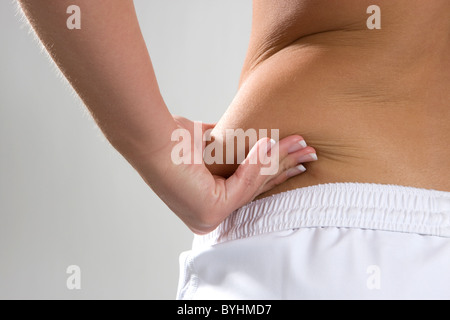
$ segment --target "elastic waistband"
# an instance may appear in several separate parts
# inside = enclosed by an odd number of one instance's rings
[[[212,233],[194,238],[194,248],[198,246],[211,245],[272,232],[276,232],[299,228],[333,227],[366,229],[417,234],[450,238],[450,192],[414,188],[401,186],[357,183],[337,183],[320,185],[297,189],[278,194],[252,202],[234,212]]]

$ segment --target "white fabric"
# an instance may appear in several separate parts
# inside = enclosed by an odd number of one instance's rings
[[[196,236],[192,250],[181,255],[180,260],[181,271],[177,299],[450,299],[450,193],[399,186],[350,183],[339,183],[297,189],[252,202],[236,211],[213,232],[205,236]]]

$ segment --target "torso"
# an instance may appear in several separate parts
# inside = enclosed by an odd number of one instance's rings
[[[239,90],[234,100],[213,131],[213,135],[218,137],[230,128],[280,129],[280,138],[298,133],[317,150],[319,161],[306,165],[307,172],[288,181],[262,196],[322,183],[345,182],[360,182],[403,185],[450,192],[450,1],[446,0],[387,0],[377,1],[355,0],[338,1],[320,0],[254,0],[253,26],[248,53],[242,73]],[[366,25],[368,6],[377,4],[381,9],[381,30],[369,30]],[[237,166],[214,165],[209,167],[215,174],[230,175]]]

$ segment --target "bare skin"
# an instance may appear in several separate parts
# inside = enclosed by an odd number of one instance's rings
[[[382,1],[352,0],[340,1],[318,0],[254,0],[253,26],[247,57],[243,68],[239,90],[233,102],[213,131],[213,136],[219,140],[227,128],[280,128],[280,137],[301,133],[308,143],[315,147],[320,160],[306,165],[307,172],[280,185],[260,197],[302,187],[325,183],[352,182],[391,184],[450,191],[450,2],[446,0],[416,0]],[[370,30],[366,27],[367,9],[373,3],[381,7],[382,30]],[[226,176],[235,171],[236,165],[213,165],[208,168],[214,173]]]
[[[218,140],[226,128],[280,129],[280,138],[288,137],[279,142],[281,167],[275,176],[263,177],[258,174],[261,165],[214,165],[209,167],[214,176],[202,165],[175,166],[170,160],[171,134],[177,128],[191,128],[192,122],[171,116],[161,96],[149,55],[140,31],[132,0],[112,0],[106,1],[78,0],[77,4],[83,9],[83,28],[76,33],[65,28],[67,4],[59,0],[18,0],[43,43],[82,99],[111,143],[136,169],[148,184],[195,233],[210,232],[234,210],[255,198],[296,188],[330,182],[367,182],[396,184],[450,191],[450,107],[450,54],[450,4],[448,0],[378,1],[354,0],[334,2],[326,0],[255,0],[252,36],[237,95],[229,109],[214,129],[213,134]],[[311,147],[289,152],[302,139],[302,135],[310,145],[316,147],[320,161],[307,165],[308,171],[289,180],[293,169],[305,155],[315,152]],[[382,30],[368,30],[365,26],[367,6],[377,3],[382,9]]]
[[[297,167],[302,156],[316,152],[312,147],[299,148],[299,142],[304,140],[300,135],[292,135],[271,146],[270,152],[279,151],[279,170],[272,175],[260,175],[265,161],[266,151],[261,158],[259,150],[268,150],[269,139],[260,139],[246,159],[228,179],[210,173],[205,165],[192,163],[177,165],[171,159],[172,148],[179,142],[171,139],[172,133],[179,128],[193,133],[193,121],[170,114],[160,93],[148,51],[142,36],[132,0],[77,0],[76,4],[83,10],[83,26],[81,30],[69,30],[66,25],[68,3],[60,0],[19,0],[20,5],[40,39],[56,63],[79,95],[110,142],[130,163],[154,191],[193,232],[203,234],[212,231],[232,212],[267,191],[291,177],[302,173]],[[189,155],[199,154],[201,159],[203,145],[194,147],[193,143],[185,153]],[[215,126],[205,124],[202,129],[207,130]]]

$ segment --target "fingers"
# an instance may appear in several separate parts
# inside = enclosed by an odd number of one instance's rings
[[[304,163],[312,162],[318,160],[317,154],[314,148],[307,146],[305,140],[300,136],[291,136],[284,139],[278,144],[280,145],[279,150],[280,155],[278,172],[269,177],[261,187],[257,195],[261,194],[270,190],[276,186],[295,176],[304,173],[306,170]]]
[[[229,210],[233,211],[254,199],[255,195],[261,187],[267,181],[267,176],[261,175],[261,170],[264,166],[261,160],[266,161],[269,152],[276,143],[268,138],[264,138],[257,142],[250,151],[246,158],[231,177],[226,180],[225,185],[227,197],[225,204]],[[259,157],[259,154],[264,154],[264,158]]]
[[[206,207],[212,208],[205,213],[203,219],[202,228],[196,228],[204,233],[215,229],[230,213],[252,201],[257,196],[269,190],[293,176],[300,174],[305,171],[301,166],[301,163],[313,161],[317,158],[314,148],[306,146],[302,137],[298,136],[290,136],[277,143],[269,138],[265,138],[258,141],[250,151],[246,158],[231,177],[227,179],[220,177],[215,177],[215,189],[211,197],[209,197],[205,203],[210,202]],[[262,174],[268,167],[272,172],[270,175],[266,174]]]
[[[306,142],[300,136],[296,139],[293,139],[294,142],[289,142],[290,143],[288,147],[284,146],[282,150],[283,151],[280,157],[280,169],[278,173],[280,174],[284,172],[285,174],[282,176],[287,176],[287,178],[293,177],[306,171],[306,168],[302,165],[305,163],[317,161],[318,159],[315,149],[311,147],[307,146]],[[297,144],[295,142],[297,140]]]
[[[245,161],[241,164],[233,175],[226,181],[227,197],[227,202],[232,205],[234,210],[253,200],[257,196],[265,192],[282,183],[292,177],[302,173],[306,170],[301,163],[316,161],[317,157],[315,149],[307,146],[304,140],[301,136],[290,136],[280,141],[279,143],[271,142],[268,138],[262,139],[251,149]]]

